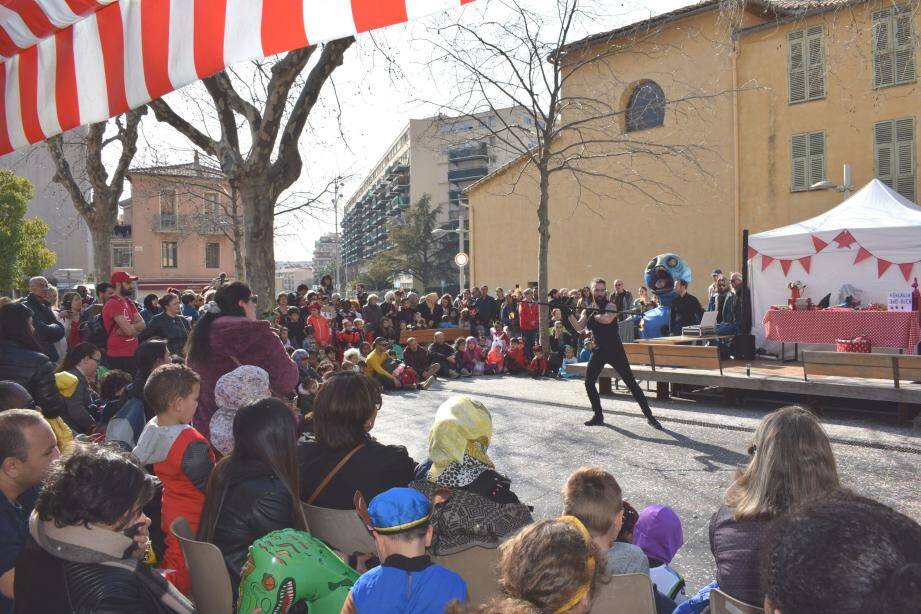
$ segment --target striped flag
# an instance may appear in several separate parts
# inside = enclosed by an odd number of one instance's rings
[[[469,3],[474,0],[0,0],[0,155],[84,124],[106,120],[241,61],[267,56],[395,24]]]

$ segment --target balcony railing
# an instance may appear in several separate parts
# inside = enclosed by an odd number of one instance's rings
[[[115,225],[113,228],[113,239],[132,239],[132,227],[129,223],[129,225]]]
[[[232,220],[229,216],[193,215],[182,215],[161,213],[155,216],[153,222],[153,231],[160,233],[177,233],[188,234],[217,235],[232,227]]]
[[[449,149],[448,154],[449,161],[456,162],[465,160],[484,159],[488,159],[488,152],[486,143],[481,143],[476,145],[470,145]]]
[[[486,176],[488,172],[488,167],[474,167],[459,169],[450,169],[448,172],[448,181],[461,181],[479,179]]]

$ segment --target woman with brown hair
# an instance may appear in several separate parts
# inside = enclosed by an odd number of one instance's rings
[[[837,490],[840,485],[835,460],[828,437],[813,414],[799,406],[788,406],[766,415],[757,428],[748,451],[751,457],[747,466],[737,472],[734,480],[725,493],[724,504],[711,518],[709,530],[711,550],[716,561],[718,582],[721,590],[735,598],[753,604],[761,604],[764,594],[759,581],[759,552],[768,527],[773,519],[782,516],[796,506],[825,496]]]
[[[337,509],[353,509],[353,497],[356,490],[361,491],[366,501],[389,488],[408,485],[413,479],[415,463],[403,446],[385,445],[376,441],[370,434],[382,402],[379,384],[366,375],[350,371],[340,371],[332,375],[319,389],[313,405],[314,436],[306,436],[298,444],[302,500],[312,505]]]
[[[293,410],[277,398],[266,398],[246,404],[237,413],[233,423],[234,449],[215,466],[208,481],[198,532],[199,539],[215,544],[221,551],[236,595],[242,569],[249,548],[253,541],[275,530],[287,528],[306,530],[306,524],[300,504],[299,473],[296,449],[296,430]]]
[[[597,564],[597,551],[586,528],[574,516],[563,516],[557,519],[540,521],[526,527],[499,547],[499,584],[506,597],[496,598],[478,608],[466,609],[457,606],[448,612],[470,612],[514,614],[535,614],[547,612],[574,614],[584,614],[590,612],[594,590],[603,566]]]

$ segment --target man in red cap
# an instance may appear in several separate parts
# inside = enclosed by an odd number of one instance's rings
[[[138,279],[121,270],[111,275],[110,281],[116,293],[103,306],[103,323],[108,337],[106,352],[105,367],[122,370],[134,376],[136,369],[135,355],[138,345],[137,335],[145,329],[145,323],[131,298],[134,291],[132,283]]]

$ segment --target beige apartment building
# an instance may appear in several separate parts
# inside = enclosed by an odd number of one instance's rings
[[[439,226],[456,230],[461,220],[466,226],[467,210],[461,206],[462,193],[465,188],[513,159],[512,155],[490,135],[490,127],[502,125],[517,126],[529,131],[531,119],[521,108],[508,108],[464,117],[450,118],[440,116],[410,120],[345,206],[342,221],[342,260],[349,280],[367,267],[370,258],[393,245],[388,241],[387,224],[390,220],[399,220],[402,212],[425,195],[430,195],[432,207],[440,206]],[[440,240],[457,243],[457,235],[452,233]]]
[[[917,1],[761,0],[727,13],[728,2],[707,1],[575,43],[562,50],[564,63],[596,58],[579,68],[569,79],[562,94],[609,101],[623,113],[599,128],[606,145],[587,149],[602,156],[584,164],[594,175],[555,174],[551,180],[549,285],[553,287],[584,286],[592,277],[623,278],[632,291],[641,284],[649,258],[668,251],[681,255],[693,268],[692,294],[704,295],[711,269],[740,270],[742,229],[758,232],[810,218],[839,204],[840,193],[810,187],[823,180],[842,183],[842,166],[849,163],[855,190],[876,177],[917,202],[917,126],[921,97],[915,75],[920,20]],[[537,191],[533,172],[518,180],[522,162],[517,160],[470,187],[472,283],[511,287],[537,280]],[[554,147],[559,150],[575,142],[564,137]],[[576,107],[563,120],[584,118]]]
[[[139,277],[138,286],[140,292],[162,292],[172,286],[180,289],[204,287],[222,272],[234,276],[233,208],[229,200],[229,186],[220,172],[200,164],[197,159],[191,163],[129,170],[128,177],[132,187],[132,197],[122,204],[119,221],[113,232],[112,249],[113,269],[127,271]]]

